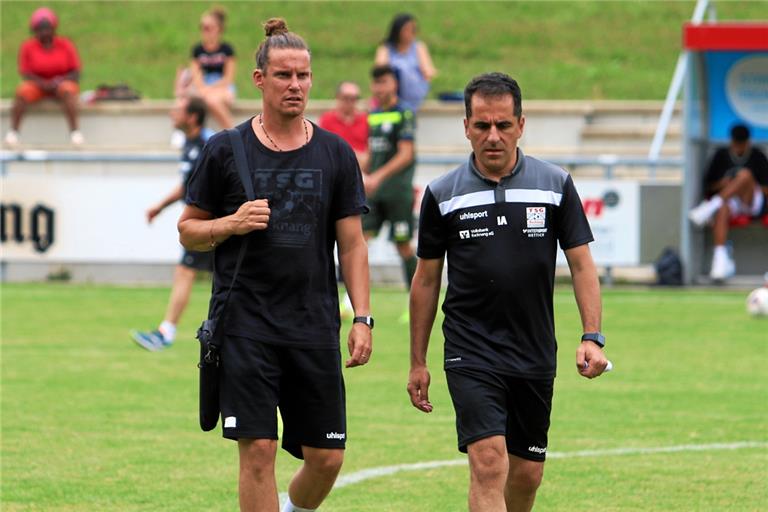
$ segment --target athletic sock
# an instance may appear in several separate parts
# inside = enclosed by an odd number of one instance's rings
[[[409,258],[405,259],[402,261],[405,280],[407,289],[410,290],[411,285],[416,269],[417,264],[417,260],[416,256],[412,256]]]
[[[289,497],[282,510],[282,512],[313,512],[318,509],[310,509],[298,507],[293,505]]]
[[[160,325],[158,329],[160,331],[167,342],[173,342],[175,339],[177,327],[174,324],[168,321],[163,321]]]

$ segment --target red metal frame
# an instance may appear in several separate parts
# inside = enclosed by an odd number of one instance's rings
[[[683,45],[685,49],[698,51],[705,50],[721,50],[725,51],[742,50],[768,50],[768,21],[764,22],[736,22],[709,24],[699,24],[685,23],[683,33]]]

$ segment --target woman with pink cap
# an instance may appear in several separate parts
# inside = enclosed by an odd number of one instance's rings
[[[13,146],[19,143],[19,130],[22,118],[28,106],[44,98],[52,98],[61,102],[69,125],[71,142],[76,145],[80,145],[85,141],[78,127],[78,111],[79,79],[81,64],[76,48],[70,40],[55,34],[58,23],[55,13],[49,8],[41,7],[34,11],[30,19],[30,30],[34,33],[34,37],[28,39],[22,43],[18,56],[18,65],[23,81],[17,88],[11,115],[11,129],[5,137],[6,144]]]

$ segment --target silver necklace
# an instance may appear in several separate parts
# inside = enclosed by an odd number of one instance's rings
[[[272,145],[276,148],[278,152],[284,152],[276,143],[268,133],[263,123],[262,118],[261,112],[258,117],[259,124],[265,135]],[[305,146],[309,141],[308,132],[306,120],[302,116],[302,123],[304,128],[305,138]]]

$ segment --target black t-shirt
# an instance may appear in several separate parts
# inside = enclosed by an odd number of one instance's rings
[[[316,126],[312,138],[307,145],[292,151],[274,152],[260,143],[254,133],[250,120],[236,127],[243,139],[256,196],[268,199],[271,212],[268,229],[250,232],[248,249],[229,302],[224,332],[270,343],[291,346],[338,349],[340,323],[333,251],[336,239],[335,222],[342,218],[367,212],[361,175],[354,152],[341,138]],[[221,217],[234,213],[247,199],[234,162],[227,132],[219,132],[208,141],[188,184],[187,203]],[[216,248],[214,278],[211,311],[218,315],[224,297],[231,281],[242,237],[233,235]]]
[[[424,194],[419,225],[418,257],[429,259],[442,258],[448,253],[448,288],[444,303],[445,368],[476,367],[525,378],[553,378],[556,370],[556,342],[554,329],[553,296],[557,243],[565,250],[591,242],[593,237],[580,200],[571,178],[565,171],[549,163],[526,156],[518,148],[518,162],[512,174],[497,183],[482,176],[474,166],[473,157],[457,169],[430,183]]]
[[[192,58],[198,62],[204,75],[214,73],[223,74],[225,65],[227,58],[235,56],[234,48],[228,42],[222,42],[216,50],[208,52],[200,42],[192,48]]]
[[[719,148],[712,157],[704,179],[704,187],[705,195],[711,195],[710,186],[726,176],[733,177],[740,169],[747,168],[751,171],[756,181],[762,186],[768,186],[768,159],[765,154],[753,145],[745,154],[740,157],[733,154],[728,147]]]
[[[184,196],[185,198],[188,185],[189,179],[195,166],[197,160],[200,155],[205,144],[205,141],[201,133],[197,138],[186,139],[181,152],[181,158],[179,164],[179,171],[181,175],[184,189]]]

